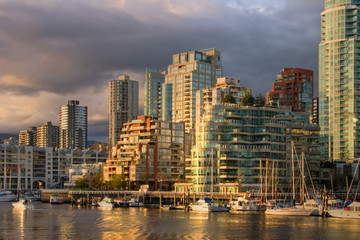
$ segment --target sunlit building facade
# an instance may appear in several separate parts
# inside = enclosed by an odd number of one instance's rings
[[[352,160],[360,157],[360,68],[358,61],[360,54],[360,23],[359,12],[360,0],[325,0],[325,9],[321,14],[321,41],[319,45],[319,119],[321,130],[321,159],[333,161],[344,160],[342,161]]]
[[[306,112],[310,114],[312,109],[313,89],[313,71],[299,68],[284,68],[277,76],[277,80],[273,83],[272,87],[272,91],[267,93],[267,104],[275,104],[279,106],[291,106],[293,111],[299,111]]]
[[[36,146],[36,135],[37,135],[36,131],[36,127],[31,127],[27,130],[24,130],[20,131],[19,136],[19,145],[26,146]]]
[[[60,148],[66,148],[73,149],[75,148],[86,149],[87,145],[87,106],[80,106],[79,101],[75,100],[70,100],[67,105],[60,106],[60,124],[59,128],[60,134],[59,145],[60,143]]]
[[[162,85],[165,81],[165,73],[161,73],[156,69],[150,68],[146,68],[146,77],[144,93],[144,114],[145,116],[156,117],[160,118],[161,117],[162,101]]]
[[[139,108],[139,84],[137,81],[131,80],[129,76],[123,75],[118,77],[118,79],[109,81],[109,96],[108,100],[109,136],[109,143],[110,147],[115,146],[120,139],[121,131],[123,124],[136,118],[138,114]]]
[[[171,119],[166,119],[175,122],[185,121],[185,127],[186,131],[190,131],[194,127],[195,123],[196,103],[195,105],[196,91],[207,87],[211,87],[215,86],[216,80],[217,78],[222,77],[222,66],[220,52],[213,48],[209,49],[195,51],[191,50],[190,51],[178,54],[174,54],[172,58],[172,65],[169,65],[167,73],[165,77],[165,83],[172,85]]]
[[[141,184],[147,184],[153,189],[171,190],[174,183],[178,181],[183,181],[184,177],[185,141],[185,136],[184,123],[180,122],[176,123],[172,122],[159,120],[155,118],[140,115],[137,119],[124,123],[120,140],[117,145],[113,148],[110,158],[104,167],[104,176],[105,180],[109,180],[114,174],[123,174],[128,182],[130,189],[138,189]]]
[[[51,122],[47,122],[42,126],[38,126],[36,131],[37,133],[37,137],[36,146],[41,147],[49,147],[58,148],[59,146],[59,126],[53,126]]]

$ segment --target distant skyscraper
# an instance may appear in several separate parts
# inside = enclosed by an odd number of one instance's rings
[[[59,126],[53,126],[51,122],[47,122],[42,126],[38,126],[37,129],[37,141],[36,146],[41,147],[51,147],[55,148],[59,147]]]
[[[319,45],[319,118],[321,130],[320,134],[321,152],[321,156],[323,160],[337,161],[338,160],[352,160],[360,157],[360,68],[359,64],[360,52],[360,0],[325,0],[325,10],[321,14],[321,41]]]
[[[60,106],[60,148],[68,148],[72,149],[77,147],[84,150],[87,146],[87,106],[79,106],[79,101],[75,100],[72,100],[67,102],[69,104]]]
[[[319,124],[319,98],[317,97],[315,98],[313,98],[312,110],[310,118],[310,123],[315,124]]]
[[[31,127],[27,130],[24,130],[20,131],[19,136],[19,145],[28,146],[36,146],[36,135],[37,135],[36,131],[36,127]]]
[[[109,81],[109,120],[109,141],[110,147],[115,146],[120,139],[121,130],[123,126],[123,124],[136,118],[138,114],[139,104],[139,83],[136,81],[130,80],[130,76],[124,75],[123,76],[119,76],[117,80],[113,80]]]
[[[144,93],[145,96],[144,101],[144,115],[146,116],[157,117],[161,117],[161,105],[162,85],[165,81],[165,75],[164,73],[160,73],[157,69],[150,68],[146,68],[146,79]]]
[[[267,103],[276,103],[281,106],[291,106],[293,111],[299,111],[311,113],[312,106],[313,90],[313,71],[299,68],[285,68],[277,75],[277,80],[273,83],[272,87],[272,91],[267,93]]]
[[[222,77],[222,65],[220,55],[220,51],[218,51],[214,48],[196,51],[190,51],[178,54],[174,54],[172,58],[172,65],[168,65],[168,70],[165,79],[165,84],[172,84],[172,103],[171,105],[172,119],[165,119],[177,122],[184,121],[186,131],[188,131],[194,127],[195,121],[196,108],[195,105],[196,91],[208,87],[214,86],[217,78]],[[170,107],[170,104],[166,103],[164,104]],[[170,109],[163,109],[167,111]]]

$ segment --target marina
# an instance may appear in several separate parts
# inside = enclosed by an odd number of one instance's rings
[[[146,208],[116,208],[110,211],[103,211],[98,208],[73,206],[69,204],[53,205],[46,203],[34,202],[35,209],[22,211],[13,209],[10,203],[0,203],[0,210],[2,218],[0,218],[0,239],[18,239],[22,238],[29,239],[73,239],[77,238],[84,239],[172,239],[176,238],[193,239],[291,239],[357,239],[360,233],[359,220],[349,219],[292,216],[269,216],[261,212],[244,212],[240,213],[212,212],[208,213],[177,211],[164,211],[160,209]]]

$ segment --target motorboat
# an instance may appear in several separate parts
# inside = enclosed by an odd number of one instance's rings
[[[143,203],[138,201],[134,198],[131,199],[127,202],[130,208],[131,207],[143,207],[144,205]]]
[[[63,199],[58,195],[54,194],[50,196],[50,204],[61,204],[63,203]]]
[[[346,207],[347,208],[339,209],[331,209],[327,210],[328,215],[329,215],[332,217],[341,218],[345,218],[360,219],[360,202],[353,202]]]
[[[41,198],[39,196],[32,193],[24,193],[26,194],[22,194],[21,197],[22,198],[26,200],[30,200],[31,202],[40,201]]]
[[[99,206],[100,207],[103,209],[111,209],[115,206],[114,205],[111,200],[110,198],[106,197],[105,197],[102,199],[103,200],[97,203]]]
[[[34,205],[32,204],[30,200],[27,200],[23,198],[19,198],[21,199],[17,202],[12,203],[13,208],[16,209],[21,210],[34,209]]]
[[[3,191],[1,192],[0,193],[0,202],[10,202],[14,201],[18,198],[16,194],[15,196],[11,191]]]
[[[228,212],[230,209],[225,206],[221,206],[220,204],[212,202],[212,201],[210,198],[204,197],[200,199],[194,204],[192,205],[191,206],[192,211],[207,212]]]
[[[118,207],[125,208],[129,207],[129,204],[123,199],[115,199],[115,207]]]
[[[241,193],[237,200],[235,201],[231,201],[230,204],[230,211],[260,211],[261,209],[256,200],[252,199],[251,198],[251,194],[247,192],[245,193]]]

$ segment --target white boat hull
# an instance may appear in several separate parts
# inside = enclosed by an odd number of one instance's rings
[[[360,219],[360,211],[349,211],[342,209],[336,209],[332,210],[328,210],[327,212],[331,217],[340,218]]]
[[[266,209],[265,214],[270,215],[275,215],[292,216],[310,216],[312,211],[313,211],[312,209],[294,208],[275,208],[273,209]]]

